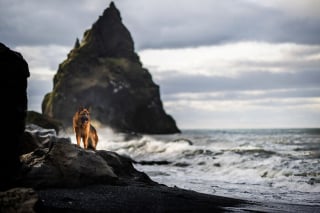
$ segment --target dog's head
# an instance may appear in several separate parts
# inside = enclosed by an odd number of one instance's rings
[[[81,124],[85,124],[89,122],[90,120],[90,113],[88,109],[81,107],[80,107],[78,112],[79,116],[79,120],[81,121]]]

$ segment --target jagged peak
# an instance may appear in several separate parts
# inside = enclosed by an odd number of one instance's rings
[[[74,45],[74,49],[79,48],[80,47],[80,43],[78,38],[77,37]]]
[[[90,52],[91,55],[102,57],[118,57],[127,58],[133,61],[140,63],[139,58],[134,51],[134,43],[130,33],[126,27],[122,23],[120,11],[116,7],[112,0],[109,7],[104,10],[103,15],[99,16],[98,20],[92,25],[91,29],[85,31],[84,35],[79,48],[74,48],[75,51]]]
[[[103,14],[103,16],[107,16],[111,17],[110,16],[121,21],[122,20],[121,17],[120,12],[115,5],[116,4],[112,1],[111,1],[108,8],[106,9],[105,10]]]
[[[113,1],[111,1],[109,5],[109,9],[110,8],[116,9],[116,7]]]

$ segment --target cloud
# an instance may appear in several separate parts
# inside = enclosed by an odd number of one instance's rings
[[[181,128],[262,127],[313,127],[320,126],[320,108],[319,104],[320,90],[318,83],[320,79],[320,25],[319,0],[274,0],[266,1],[244,0],[228,0],[222,1],[204,0],[200,1],[182,0],[173,1],[115,0],[115,4],[119,9],[124,23],[132,34],[136,48],[143,64],[151,73],[156,83],[160,85],[161,93],[166,111],[173,116]],[[40,111],[42,98],[52,89],[52,79],[60,64],[67,56],[77,37],[81,39],[82,35],[99,17],[111,1],[99,0],[75,0],[63,1],[35,0],[21,1],[1,0],[0,5],[0,34],[1,42],[22,53],[28,62],[31,74],[28,89],[29,109]]]
[[[160,86],[161,94],[166,110],[176,118],[186,120],[178,116],[183,112],[195,115],[199,113],[212,113],[216,116],[218,112],[225,114],[224,119],[228,119],[225,109],[236,114],[242,110],[247,116],[251,115],[249,111],[256,111],[258,107],[265,108],[264,106],[276,107],[274,103],[290,99],[308,98],[312,100],[320,96],[320,89],[318,85],[320,78],[319,64],[320,52],[320,46],[289,44],[275,44],[251,42],[246,42],[204,47],[176,49],[144,50],[139,52],[142,61],[152,74],[155,80]],[[52,79],[57,70],[59,64],[65,59],[69,50],[67,46],[49,45],[47,46],[20,46],[16,48],[27,59],[31,75],[28,89],[29,103],[29,109],[39,111],[44,95],[52,90]],[[271,109],[264,109],[270,113]],[[236,105],[238,108],[229,108]],[[311,109],[306,106],[306,111]],[[194,119],[201,119],[194,116]],[[171,71],[166,69],[176,69]]]
[[[319,100],[320,94],[320,45],[304,45],[292,43],[283,43],[279,44],[262,42],[238,42],[233,43],[191,48],[169,49],[148,49],[139,52],[142,62],[151,72],[155,80],[160,86],[161,94],[166,110],[175,117],[180,128],[258,128],[281,127],[316,127],[320,125],[320,104]]]
[[[214,100],[210,99],[206,100],[194,100],[180,99],[172,101],[166,101],[164,105],[168,112],[174,115],[180,127],[184,129],[193,128],[302,128],[314,128],[320,126],[320,120],[318,119],[320,115],[320,100],[318,96],[317,98],[291,98],[281,99],[265,98],[253,100],[234,100],[230,99],[222,100]]]
[[[272,42],[285,42],[311,44],[320,43],[320,39],[317,35],[320,31],[319,20],[318,16],[309,16],[305,17],[297,16],[292,13],[285,13],[287,12],[273,3],[274,7],[269,7],[249,1],[234,1],[230,0],[222,1],[215,1],[205,0],[200,2],[194,1],[171,1],[167,0],[150,4],[146,1],[125,1],[119,2],[119,6],[123,14],[124,20],[132,33],[137,45],[138,49],[157,48],[176,48],[208,45],[250,40]],[[135,13],[142,8],[144,8],[143,13]]]
[[[256,111],[263,110],[267,110],[276,111],[280,109],[285,110],[292,109],[296,111],[297,107],[305,110],[306,108],[313,109],[319,113],[320,113],[320,98],[300,98],[278,99],[272,99],[272,98],[252,100],[191,100],[182,100],[171,102],[170,101],[166,102],[166,106],[175,109],[187,108],[192,109],[195,111],[204,111],[209,112],[207,111],[220,112],[239,112],[237,113],[245,112],[247,113],[251,111],[258,110]]]
[[[166,101],[184,100],[189,101],[201,101],[214,100],[219,101],[230,100],[234,101],[239,100],[244,100],[251,101],[265,99],[270,99],[274,100],[283,99],[291,99],[295,98],[301,99],[306,98],[316,98],[320,97],[320,88],[300,88],[296,89],[283,89],[261,90],[245,90],[235,91],[231,90],[227,91],[225,90],[221,91],[203,92],[183,92],[168,94],[163,94],[163,100]]]
[[[196,75],[184,75],[178,74],[174,76],[158,80],[158,83],[163,86],[161,90],[164,95],[169,94],[187,92],[193,93],[191,92],[199,93],[203,92],[226,91],[261,90],[286,89],[307,88],[319,88],[320,76],[320,70],[308,71],[289,73],[284,72],[278,73],[266,72],[245,72],[235,77],[214,76]]]
[[[125,0],[115,2],[121,13],[124,23],[132,34],[138,50],[149,48],[175,48],[200,46],[250,40],[272,42],[286,42],[308,44],[320,44],[320,36],[319,15],[301,16],[304,7],[310,13],[304,12],[304,14],[313,14],[317,5],[315,1],[304,3],[282,1],[279,5],[274,1],[268,5],[246,0],[235,1],[231,0],[220,1],[204,0],[200,2],[188,0],[171,1],[167,0],[150,2],[146,0],[133,1]],[[12,47],[19,45],[38,45],[51,44],[72,46],[77,38],[81,38],[85,30],[90,28],[110,2],[101,0],[97,1],[79,0],[61,1],[42,1],[34,0],[15,2],[8,0],[1,0],[0,5],[0,35],[2,42]]]
[[[256,102],[242,100],[234,101],[230,100],[220,101],[214,101],[210,100],[204,101],[183,101],[165,102],[165,107],[169,113],[173,114],[178,124],[182,129],[195,128],[302,128],[300,127],[309,128],[319,127],[320,123],[319,119],[320,113],[320,104],[319,99],[309,99],[307,104],[304,99],[298,100],[294,99],[277,102],[271,100],[255,101]]]
[[[18,46],[13,50],[20,52],[25,59],[27,61],[30,73],[30,77],[28,79],[28,87],[27,91],[28,97],[28,110],[32,110],[36,111],[41,112],[41,103],[46,93],[50,92],[53,87],[53,77],[56,73],[58,69],[58,65],[63,62],[66,58],[67,54],[69,51],[68,47],[64,46],[52,45],[47,45],[45,46]]]
[[[28,63],[30,69],[32,73],[39,71],[44,75],[49,74],[47,75],[52,75],[46,71],[52,72],[56,72],[59,64],[63,62],[67,57],[67,53],[70,51],[69,47],[65,46],[57,45],[47,45],[39,46],[41,45],[33,46],[28,46],[24,45],[26,46],[18,46],[13,49],[21,53]]]
[[[77,37],[81,37],[86,29],[90,27],[93,23],[108,5],[105,1],[72,0],[68,1],[56,0],[58,1],[50,1],[46,0],[42,1],[37,0],[19,1],[2,0],[0,3],[0,35],[2,42],[11,47],[22,45],[45,45],[49,44],[64,45],[72,47]]]
[[[309,69],[316,70],[320,67],[320,45],[300,45],[292,43],[286,43],[278,44],[262,42],[238,42],[219,45],[204,46],[193,48],[165,49],[149,49],[138,52],[144,65],[152,71],[156,79],[169,76],[174,75],[170,70],[177,71],[186,74],[197,74],[210,76],[214,75],[219,76],[234,76],[241,72],[269,71],[270,72],[292,72]]]
[[[248,0],[248,2],[249,2],[267,7],[274,8],[272,9],[280,10],[289,15],[293,16],[304,17],[308,17],[319,18],[320,16],[319,10],[320,6],[320,2],[317,0],[303,0],[305,1],[297,0],[272,0],[264,1]]]
[[[214,92],[270,90],[291,89],[297,89],[301,90],[313,88],[319,88],[320,76],[320,45],[299,45],[290,43],[278,44],[255,42],[241,42],[222,45],[210,46],[193,48],[149,50],[144,50],[139,52],[142,61],[152,74],[155,80],[161,87],[162,94],[165,99],[169,95],[179,93],[210,93]]]
[[[38,112],[42,112],[41,108],[41,104],[46,93],[47,93],[51,91],[53,87],[52,80],[48,78],[47,79],[34,77],[31,76],[28,80],[28,87],[27,91],[28,101],[28,110],[36,111]]]

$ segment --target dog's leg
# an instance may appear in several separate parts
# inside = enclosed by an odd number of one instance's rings
[[[91,125],[90,126],[90,141],[88,142],[91,142],[91,147],[94,149],[92,150],[96,150],[96,148],[98,141],[98,137],[96,129]]]
[[[77,145],[80,146],[81,136],[80,134],[76,134]]]
[[[95,133],[92,137],[93,144],[94,148],[95,151],[96,149],[96,148],[98,141],[98,137],[96,133],[95,131]]]
[[[90,135],[90,140],[89,141],[93,150],[96,150],[96,146],[97,144],[95,139],[93,135],[91,133]]]
[[[84,149],[88,149],[88,138],[90,137],[87,136],[83,138],[84,148]]]

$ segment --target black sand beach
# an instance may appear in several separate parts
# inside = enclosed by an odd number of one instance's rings
[[[134,185],[119,186],[103,185],[93,185],[87,187],[72,189],[47,189],[38,191],[39,201],[36,206],[36,212],[138,212],[154,212],[158,213],[167,212],[311,212],[319,212],[320,208],[318,207],[291,204],[271,203],[260,203],[237,199],[210,195],[182,189],[163,186],[150,186],[150,187]]]

